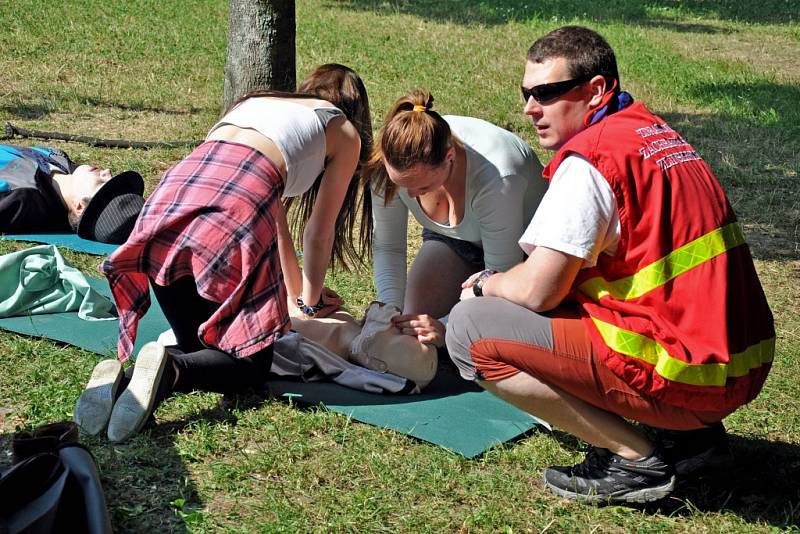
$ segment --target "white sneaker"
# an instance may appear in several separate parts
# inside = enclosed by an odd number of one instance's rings
[[[123,372],[121,363],[115,359],[108,359],[99,362],[94,368],[85,389],[77,400],[72,419],[80,426],[82,432],[92,435],[98,434],[104,430],[108,424],[117,391]]]
[[[172,329],[168,329],[160,334],[156,341],[165,347],[172,346],[177,346],[177,339]]]
[[[116,443],[122,442],[130,438],[142,428],[151,412],[168,357],[164,347],[157,342],[149,342],[142,347],[136,359],[133,373],[130,382],[113,407],[108,425],[107,435],[109,440]]]

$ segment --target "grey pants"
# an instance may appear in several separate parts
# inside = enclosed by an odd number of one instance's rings
[[[469,380],[481,379],[476,373],[469,349],[472,344],[481,339],[490,338],[508,340],[516,340],[522,343],[534,345],[549,350],[553,350],[553,338],[550,318],[498,297],[481,297],[462,301],[453,308],[449,317],[446,335],[446,342],[449,353],[463,378]]]

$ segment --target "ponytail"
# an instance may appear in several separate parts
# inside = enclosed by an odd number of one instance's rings
[[[394,105],[387,116],[371,155],[365,167],[364,180],[368,181],[370,186],[388,202],[394,197],[397,188],[389,179],[385,167],[385,163],[400,171],[404,171],[417,164],[439,166],[444,160],[448,149],[451,145],[452,137],[449,125],[437,112],[432,109],[434,98],[429,92],[415,91],[400,98]]]

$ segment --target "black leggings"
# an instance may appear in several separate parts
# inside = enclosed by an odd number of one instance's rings
[[[150,280],[153,291],[176,337],[178,346],[168,348],[168,352],[178,369],[178,379],[172,390],[182,392],[197,390],[226,393],[239,391],[251,387],[262,387],[272,363],[273,347],[268,347],[248,357],[236,358],[218,349],[205,347],[197,336],[198,328],[204,322],[217,310],[219,304],[202,298],[198,293],[194,279],[188,276],[180,279],[168,286],[159,286]]]

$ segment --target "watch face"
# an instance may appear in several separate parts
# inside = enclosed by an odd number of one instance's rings
[[[483,296],[482,295],[481,280],[479,279],[472,287],[473,290],[473,294],[477,297]]]
[[[480,274],[475,282],[472,287],[473,289],[473,294],[476,296],[483,296],[483,285],[488,278],[493,275],[498,273],[496,272],[498,271],[486,269]]]

